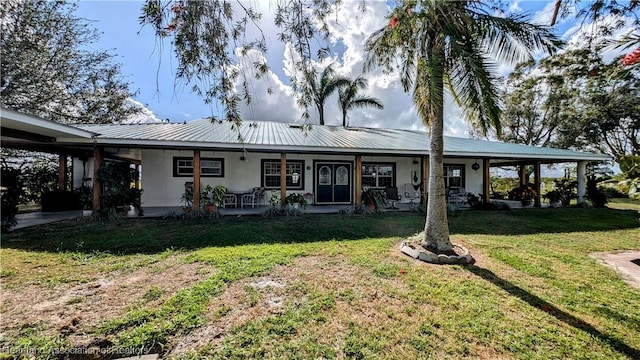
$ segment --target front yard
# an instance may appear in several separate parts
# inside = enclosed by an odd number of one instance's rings
[[[640,358],[640,290],[628,286],[613,269],[601,265],[590,253],[640,249],[640,223],[637,209],[539,209],[499,212],[466,211],[453,213],[450,219],[453,240],[469,248],[478,262],[472,267],[428,265],[403,256],[398,251],[399,240],[422,229],[425,216],[408,212],[370,216],[308,215],[297,218],[266,219],[257,217],[202,221],[131,220],[120,222],[67,222],[15,232],[2,238],[0,347],[5,357],[63,358],[72,352],[92,352],[95,358],[123,357],[141,353],[161,353],[164,358],[503,358]]]

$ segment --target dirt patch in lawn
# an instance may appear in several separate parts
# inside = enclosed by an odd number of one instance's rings
[[[185,263],[184,256],[174,256],[127,274],[118,272],[106,274],[94,281],[72,286],[59,285],[54,289],[33,285],[2,292],[2,308],[7,310],[3,313],[0,331],[6,339],[17,337],[21,329],[37,325],[48,335],[63,334],[75,348],[84,346],[94,341],[95,328],[106,320],[121,316],[134,305],[141,304],[150,307],[158,306],[180,289],[200,281],[214,273],[215,269],[209,265],[201,263]]]
[[[318,324],[319,328],[308,327],[310,333],[323,334],[320,340],[330,346],[340,349],[344,345],[337,335],[345,332],[350,321],[360,323],[364,327],[380,328],[380,323],[388,320],[388,314],[393,311],[400,313],[405,304],[399,297],[391,293],[406,291],[406,286],[403,282],[380,278],[373,275],[371,269],[355,265],[344,256],[307,256],[296,259],[289,265],[275,267],[267,276],[246,279],[232,284],[217,298],[213,301],[209,309],[210,322],[206,325],[179,340],[169,354],[173,356],[180,355],[197,350],[205,345],[215,348],[226,338],[231,330],[251,322],[255,322],[284,312],[286,308],[295,308],[308,301],[314,296],[332,296],[335,300],[335,307],[331,310],[326,322]]]

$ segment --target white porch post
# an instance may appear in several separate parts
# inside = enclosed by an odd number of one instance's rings
[[[585,200],[586,190],[585,182],[586,176],[586,161],[578,161],[577,164],[577,194],[578,198],[576,202],[581,203]]]

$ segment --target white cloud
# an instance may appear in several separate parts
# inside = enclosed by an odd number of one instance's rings
[[[284,83],[279,78],[272,70],[263,75],[261,79],[255,79],[256,72],[253,66],[255,62],[262,63],[266,61],[264,55],[255,50],[249,50],[245,56],[240,56],[238,51],[237,53],[240,60],[239,66],[242,67],[242,71],[249,85],[253,98],[250,104],[242,103],[240,107],[242,118],[246,120],[271,121],[284,122],[296,122],[300,117],[300,111],[297,105],[292,88]],[[272,89],[272,93],[270,95],[268,89]],[[236,86],[240,86],[240,79]]]
[[[358,7],[360,0],[348,0],[343,2],[338,11],[329,15],[329,26],[332,36],[329,40],[334,47],[341,50],[339,54],[335,54],[321,63],[313,63],[318,70],[334,61],[337,74],[354,78],[361,75],[365,57],[364,44],[369,35],[386,24],[389,7],[385,1],[366,2],[367,12],[361,13]],[[243,105],[242,114],[244,119],[292,122],[300,121],[301,111],[296,104],[296,100],[288,79],[295,71],[294,64],[300,57],[288,43],[282,47],[277,47],[278,54],[272,48],[266,58],[273,70],[266,75],[263,80],[251,80],[251,88],[254,101],[248,106]],[[414,107],[410,94],[404,92],[397,74],[385,74],[380,70],[375,70],[365,75],[369,82],[369,87],[362,94],[380,99],[384,106],[384,110],[370,109],[356,109],[349,112],[349,125],[354,126],[413,129],[425,129]],[[445,116],[444,131],[446,135],[462,137],[468,137],[471,131],[471,126],[464,118],[461,111],[448,95],[445,100]],[[325,104],[325,123],[329,125],[341,124],[341,112],[337,104],[337,95],[333,95]],[[536,23],[549,25],[555,1],[551,1],[532,17]],[[257,60],[264,61],[266,56],[254,51],[241,62],[248,76],[252,78],[251,62]],[[513,71],[513,64],[501,62],[496,64],[495,73],[503,77]],[[577,27],[564,35],[571,45],[580,43],[576,37],[580,32]],[[572,15],[558,20],[556,27],[565,28],[575,22]],[[509,11],[520,11],[523,6],[519,0],[510,5]],[[311,124],[317,123],[317,115],[314,108],[309,108]],[[272,67],[282,60],[282,69]],[[272,88],[273,94],[267,95],[267,88]],[[628,31],[628,27],[617,32]]]
[[[130,116],[124,120],[121,121],[121,123],[126,124],[137,124],[152,123],[156,123],[163,122],[152,111],[139,101],[129,98],[127,101],[129,106],[131,106],[140,109],[140,112],[136,114]]]

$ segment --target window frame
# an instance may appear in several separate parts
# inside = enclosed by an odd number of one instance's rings
[[[268,190],[279,190],[281,187],[280,179],[281,173],[277,174],[271,174],[267,175],[265,172],[265,165],[268,163],[282,164],[280,160],[270,159],[261,159],[261,187]],[[297,164],[300,166],[299,179],[298,185],[289,184],[289,181],[287,181],[286,189],[297,190],[305,190],[305,160],[287,160],[286,163],[287,165],[292,164]],[[266,176],[275,177],[277,176],[278,185],[267,185]],[[288,179],[292,179],[292,174],[286,175]]]
[[[205,158],[200,158],[200,177],[224,177],[225,169],[224,158]],[[173,157],[173,177],[193,177],[193,157]],[[206,161],[215,161],[220,162],[220,174],[204,173],[202,165]],[[192,161],[191,173],[183,173],[179,171],[182,168],[189,168],[189,167],[179,167],[178,165],[179,161],[186,161]]]
[[[451,168],[458,168],[461,170],[460,179],[461,179],[460,183],[461,183],[459,187],[464,188],[465,188],[466,176],[466,171],[465,173],[466,165],[467,164],[462,164],[450,163],[448,164],[443,164],[444,180],[445,184],[445,188],[448,189],[451,187],[449,183],[448,169]],[[456,187],[458,186],[454,186],[454,188]]]
[[[395,187],[397,183],[396,179],[397,173],[396,162],[362,162],[362,167],[372,166],[376,166],[376,173],[379,174],[379,166],[391,166],[392,173],[390,177],[391,179],[391,183],[390,187]],[[364,179],[373,177],[365,174],[364,168],[362,169],[361,174],[361,183],[363,187],[366,186],[379,189],[385,188],[388,186],[380,186],[379,181],[379,176],[375,176],[375,186],[365,185]],[[383,177],[389,177],[385,176]]]

